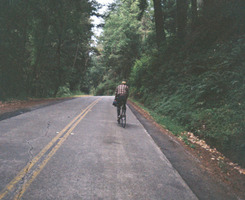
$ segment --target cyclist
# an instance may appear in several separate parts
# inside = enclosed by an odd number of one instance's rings
[[[126,105],[127,99],[129,95],[129,89],[127,85],[126,86],[126,81],[121,81],[123,82],[119,85],[117,87],[115,91],[115,98],[117,101],[117,109],[118,123],[120,120],[120,110],[121,106],[123,106],[122,109],[124,109],[126,112]]]

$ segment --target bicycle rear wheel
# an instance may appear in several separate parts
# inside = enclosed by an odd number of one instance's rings
[[[121,118],[121,116],[118,117],[117,115],[117,120],[118,124],[120,124]]]
[[[126,126],[126,115],[125,110],[122,110],[121,120],[121,124],[124,129]]]

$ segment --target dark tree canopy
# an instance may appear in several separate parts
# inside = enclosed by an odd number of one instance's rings
[[[26,1],[7,1],[5,0],[0,2],[0,25],[1,29],[0,36],[1,61],[0,66],[0,78],[1,82],[0,87],[0,92],[1,98],[17,98],[23,96],[52,96],[57,94],[63,87],[67,87],[72,90],[78,89],[82,83],[82,78],[88,65],[89,44],[92,33],[91,30],[92,26],[90,21],[90,17],[95,10],[93,3],[87,1],[73,0],[75,1],[55,0],[46,0],[36,1],[32,0]]]

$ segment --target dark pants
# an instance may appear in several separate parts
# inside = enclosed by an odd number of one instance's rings
[[[119,117],[120,115],[120,109],[122,105],[122,110],[123,108],[126,112],[126,104],[127,100],[126,96],[118,96],[117,99],[117,103],[118,101],[117,106],[117,113]]]

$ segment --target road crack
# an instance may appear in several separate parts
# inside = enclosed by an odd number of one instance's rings
[[[32,142],[33,142],[39,139],[41,137],[39,137],[33,140],[26,140],[26,144],[27,144],[29,148],[28,149],[28,153],[29,159],[28,164],[29,162],[29,167],[26,168],[24,172],[23,176],[19,183],[15,195],[16,193],[16,199],[20,199],[22,195],[23,189],[23,187],[30,177],[32,173],[30,170],[31,168],[34,156],[33,150],[34,148],[32,144]],[[49,129],[51,125],[51,121],[48,121],[45,133],[44,137],[45,136],[47,136],[49,131]]]
[[[48,121],[47,127],[46,130],[47,128],[45,135],[46,136],[47,136],[51,123],[52,122]]]
[[[33,147],[31,143],[29,142],[31,141],[26,140],[27,143],[30,148],[29,148],[28,152],[29,156],[29,160],[32,160],[33,158],[33,152],[32,154]]]
[[[20,199],[21,197],[21,195],[23,190],[23,186],[27,181],[28,177],[30,174],[29,169],[31,168],[29,167],[25,169],[25,173],[22,178],[18,185],[19,185],[17,190],[16,191],[16,199]],[[34,149],[33,146],[29,140],[26,140],[26,144],[27,143],[29,147],[28,149],[29,161],[28,160],[29,166],[31,166],[32,160],[34,156],[33,157],[33,153],[32,150]]]

